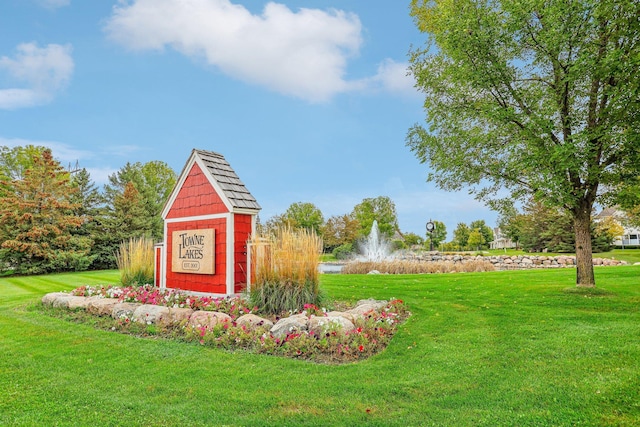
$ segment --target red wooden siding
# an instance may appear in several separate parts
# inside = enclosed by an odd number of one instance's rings
[[[219,196],[197,163],[194,163],[167,215],[167,219],[181,218],[193,216],[226,213],[228,210]]]
[[[167,262],[166,273],[166,286],[170,288],[202,292],[226,294],[226,268],[227,258],[226,251],[227,227],[225,218],[207,220],[167,223],[167,233],[166,258]],[[172,249],[172,237],[173,231],[184,230],[209,229],[211,228],[215,229],[215,270],[213,275],[177,273],[171,271]]]
[[[250,237],[252,229],[252,219],[251,215],[241,214],[234,214],[234,254],[235,258],[234,269],[234,292],[237,293],[243,291],[246,286],[247,280],[247,241]]]

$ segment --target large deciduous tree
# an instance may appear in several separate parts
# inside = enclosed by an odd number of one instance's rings
[[[576,244],[578,286],[595,286],[590,229],[593,206],[599,199],[619,190],[622,183],[640,175],[640,19],[640,3],[636,1],[584,0],[412,0],[411,13],[418,28],[428,35],[428,44],[411,52],[410,69],[425,97],[428,128],[417,125],[408,132],[407,143],[420,161],[430,165],[429,178],[445,189],[457,190],[467,186],[479,198],[498,208],[507,202],[532,196],[571,214]]]
[[[12,180],[19,180],[23,179],[26,171],[34,166],[34,159],[42,155],[46,148],[41,146],[26,145],[28,146],[18,146],[14,147],[0,146],[0,181],[5,183],[0,185],[0,196],[7,195],[11,187]]]
[[[320,209],[310,202],[298,202],[291,204],[284,214],[284,219],[295,228],[303,228],[316,233],[316,235],[321,235],[322,227],[324,223],[324,217]]]
[[[377,221],[379,231],[388,238],[392,238],[395,232],[399,230],[395,204],[388,196],[381,196],[374,198],[366,198],[360,203],[354,207],[351,216],[357,220],[360,226],[359,235],[360,238],[367,236],[371,231],[374,220]]]

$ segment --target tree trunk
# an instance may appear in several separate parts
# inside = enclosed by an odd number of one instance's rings
[[[576,283],[578,287],[595,287],[594,268],[592,258],[591,227],[591,206],[582,206],[574,212],[575,245],[576,253],[577,281]]]

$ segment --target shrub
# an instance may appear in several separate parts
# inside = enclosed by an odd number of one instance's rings
[[[340,260],[344,260],[348,259],[352,256],[354,252],[353,245],[352,243],[345,243],[335,248],[332,253],[335,257],[336,259]]]
[[[154,261],[153,240],[148,237],[140,237],[130,239],[121,243],[119,249],[116,253],[116,259],[117,265],[121,273],[121,281],[124,286],[134,285],[140,285],[152,283],[154,276]]]
[[[250,300],[262,313],[276,314],[295,309],[309,303],[317,305],[320,301],[318,264],[323,242],[313,231],[305,229],[293,230],[289,227],[278,229],[275,234],[268,236],[253,236],[251,243],[251,257],[252,285],[250,289]]]

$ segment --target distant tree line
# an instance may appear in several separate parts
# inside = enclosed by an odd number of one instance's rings
[[[575,253],[575,236],[572,217],[564,210],[549,206],[540,201],[530,199],[520,211],[513,209],[502,214],[498,221],[501,231],[520,248],[528,252],[540,252]],[[600,252],[609,251],[615,237],[622,234],[622,227],[613,221],[607,220],[597,223],[591,219],[591,243],[593,252]]]
[[[0,272],[27,274],[116,268],[116,251],[121,242],[134,237],[149,237],[157,241],[163,240],[163,224],[161,211],[175,184],[177,175],[165,162],[128,163],[110,177],[102,189],[98,188],[85,168],[71,171],[64,168],[44,146],[10,147],[0,146]],[[320,209],[308,202],[293,202],[285,212],[258,224],[262,232],[269,232],[283,226],[312,230],[323,239],[325,253],[333,253],[338,258],[344,258],[358,252],[358,243],[369,235],[374,221],[378,223],[380,234],[392,242],[394,249],[412,248],[450,251],[487,249],[494,238],[492,229],[482,220],[458,224],[449,243],[445,224],[436,220],[434,231],[423,235],[400,231],[395,203],[387,195],[374,198],[365,198],[348,213],[325,218]],[[526,251],[575,252],[575,242],[571,218],[563,211],[532,200],[524,205],[521,212],[513,210],[501,216],[499,225],[504,234]],[[608,250],[615,236],[620,234],[619,225],[604,221],[592,226],[592,245],[595,252]],[[628,196],[630,217],[640,223],[640,201]]]

